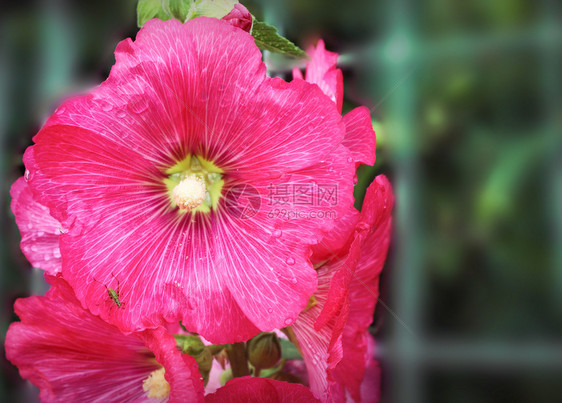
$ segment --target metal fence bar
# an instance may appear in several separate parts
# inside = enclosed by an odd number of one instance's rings
[[[413,3],[408,0],[402,0],[389,3],[387,34],[388,41],[383,47],[383,53],[375,56],[385,61],[383,78],[386,85],[390,86],[385,94],[380,94],[376,107],[385,110],[385,120],[387,127],[389,149],[394,169],[393,178],[397,203],[395,209],[395,237],[399,246],[392,275],[392,307],[401,321],[392,321],[392,333],[389,364],[391,373],[388,400],[394,402],[415,403],[420,401],[422,386],[419,363],[415,352],[419,349],[418,338],[421,333],[422,271],[421,249],[419,243],[421,232],[418,209],[420,174],[417,151],[419,138],[415,128],[415,108],[416,96],[414,63],[413,54],[416,46],[412,10]],[[404,327],[401,322],[405,323],[408,328]]]

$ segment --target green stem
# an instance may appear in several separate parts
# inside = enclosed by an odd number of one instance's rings
[[[245,345],[244,343],[236,343],[228,345],[227,352],[232,371],[233,377],[239,377],[246,376],[250,375],[250,373],[247,361]]]

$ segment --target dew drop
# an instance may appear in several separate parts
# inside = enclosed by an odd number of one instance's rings
[[[351,157],[348,157],[347,160],[347,162],[351,163],[352,162],[355,160]]]
[[[68,232],[68,229],[65,229],[61,227],[59,227],[58,230],[59,234],[64,234]]]
[[[282,233],[283,232],[279,229],[275,229],[277,230],[274,230],[273,235],[272,233],[273,237],[277,238],[281,237]]]
[[[292,322],[291,318],[288,318],[284,321],[285,325],[289,326]]]
[[[293,265],[295,264],[295,260],[293,258],[289,257],[288,259],[287,257],[286,263],[289,265]]]
[[[292,284],[295,285],[296,285],[298,281],[297,280],[296,278],[292,278],[291,281]]]
[[[110,103],[106,102],[103,102],[101,106],[102,110],[103,110],[107,112],[111,111],[113,107]]]
[[[129,109],[134,113],[140,114],[148,109],[148,102],[146,98],[142,95],[136,95],[131,101],[128,106]]]
[[[54,257],[58,259],[59,258],[61,258],[61,254],[59,249],[58,248],[54,250],[53,253]]]
[[[41,237],[45,235],[45,233],[43,231],[39,231],[37,234],[38,237]]]
[[[116,114],[117,117],[121,119],[125,117],[127,115],[125,111],[121,110],[119,110]]]
[[[61,106],[56,110],[56,114],[59,115],[64,114],[64,113],[66,110],[67,109],[63,106]]]
[[[358,182],[358,178],[356,174],[353,179],[353,183],[355,186]]]
[[[273,309],[271,308],[269,308],[268,311],[268,313],[271,313],[269,314],[273,313]]]
[[[28,170],[26,170],[24,174],[24,178],[26,182],[28,182],[30,178],[30,171]]]

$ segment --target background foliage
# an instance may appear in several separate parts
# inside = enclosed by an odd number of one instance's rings
[[[262,20],[274,24],[290,39],[303,47],[320,36],[326,40],[328,49],[340,52],[346,85],[346,109],[362,103],[372,108],[379,143],[375,168],[362,167],[357,187],[358,205],[369,181],[378,173],[388,174],[395,187],[397,199],[394,241],[382,281],[382,294],[373,329],[379,343],[378,354],[383,366],[383,399],[388,402],[547,402],[562,394],[562,185],[562,79],[561,3],[553,1],[502,0],[461,2],[445,1],[292,0],[275,2],[253,0],[243,3]],[[0,246],[0,322],[2,341],[9,323],[14,320],[12,305],[16,298],[43,291],[41,276],[30,268],[18,248],[19,236],[9,209],[9,186],[22,172],[21,155],[45,119],[67,94],[81,92],[105,79],[113,62],[113,50],[118,41],[136,33],[136,2],[46,0],[12,2],[0,15],[0,200],[2,235]],[[8,401],[30,401],[37,395],[33,388],[20,380],[15,368],[3,359],[0,395]],[[269,61],[279,75],[291,70],[286,60],[272,57]]]

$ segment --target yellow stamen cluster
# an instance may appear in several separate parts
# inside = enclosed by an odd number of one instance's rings
[[[177,206],[181,209],[190,211],[199,206],[205,200],[206,187],[203,179],[194,175],[190,175],[184,179],[177,185],[173,188],[172,197]]]
[[[170,385],[166,380],[164,376],[165,371],[163,367],[154,371],[143,382],[143,390],[148,393],[147,398],[154,398],[163,399],[169,396],[170,390]]]

